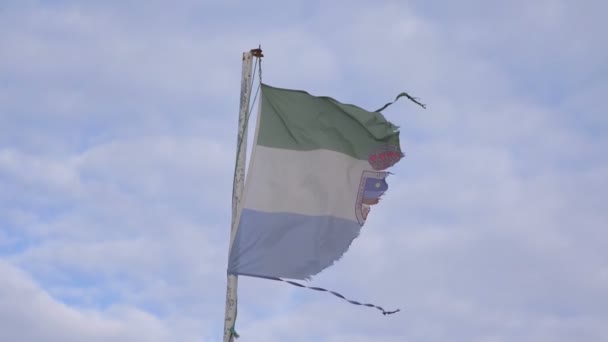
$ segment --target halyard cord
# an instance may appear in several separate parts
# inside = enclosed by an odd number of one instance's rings
[[[400,308],[392,311],[387,311],[383,308],[373,304],[363,303],[345,298],[344,296],[336,292],[322,288],[318,287],[313,287],[300,284],[296,282],[274,277],[262,277],[264,278],[279,281],[285,282],[297,287],[306,288],[317,291],[328,292],[352,304],[357,305],[375,308],[381,311],[383,315],[388,315],[396,313],[400,311]]]
[[[256,58],[256,63],[254,66],[254,70],[252,80],[252,87],[254,81],[256,70],[256,65],[258,68],[258,86],[255,93],[252,104],[247,115],[246,121],[247,123],[255,105],[255,103],[257,99],[259,90],[262,83],[262,59],[259,57]]]
[[[251,83],[250,90],[253,84],[255,78],[256,70],[256,65],[259,70],[259,82],[251,107],[246,115],[245,122],[245,130],[249,129],[248,126],[249,119],[255,104],[260,87],[261,83],[261,71],[262,73],[261,65],[261,58],[257,56],[256,62],[253,68],[253,74],[251,79]],[[240,149],[243,142],[242,138],[238,140],[236,160],[238,160],[240,153]],[[233,198],[235,198],[235,193],[236,189],[233,183]],[[237,171],[236,166],[236,162],[235,161],[234,175]]]

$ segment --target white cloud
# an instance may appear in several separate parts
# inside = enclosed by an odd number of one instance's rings
[[[25,341],[162,341],[217,340],[222,328],[230,196],[240,71],[241,51],[263,44],[265,82],[302,89],[375,109],[403,90],[412,93],[430,106],[425,111],[403,100],[386,110],[386,115],[401,127],[406,156],[393,171],[389,192],[345,257],[312,281],[356,299],[404,310],[388,318],[371,309],[353,306],[328,294],[292,288],[280,283],[241,278],[238,327],[243,340],[286,341],[401,341],[405,339],[432,341],[605,341],[607,270],[604,243],[606,176],[606,123],[601,96],[607,88],[602,72],[606,51],[598,35],[605,26],[600,2],[571,5],[562,1],[518,2],[500,5],[469,2],[455,4],[343,2],[328,4],[262,2],[248,8],[236,3],[214,5],[185,0],[170,7],[156,1],[143,8],[135,2],[87,5],[71,3],[11,5],[0,15],[7,28],[0,33],[0,82],[0,296],[0,339]]]
[[[0,338],[7,341],[11,340],[28,341],[80,341],[84,340],[93,341],[131,341],[136,340],[159,341],[168,341],[172,340],[164,323],[146,313],[133,308],[119,306],[111,309],[106,312],[84,311],[78,311],[58,302],[50,297],[41,289],[24,273],[4,262],[0,262],[0,294],[3,299],[0,304]]]

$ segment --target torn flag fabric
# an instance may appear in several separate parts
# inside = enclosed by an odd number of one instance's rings
[[[346,252],[353,240],[357,237],[371,210],[388,188],[386,170],[402,158],[397,127],[385,119],[381,113],[368,111],[353,105],[341,103],[331,98],[315,96],[303,91],[278,88],[261,84],[260,105],[252,153],[245,184],[244,195],[238,215],[237,231],[231,243],[228,270],[230,274],[298,279],[307,279],[330,266]]]

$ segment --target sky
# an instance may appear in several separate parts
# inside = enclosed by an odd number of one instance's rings
[[[296,288],[284,283],[240,277],[237,328],[241,341],[492,341],[608,341],[608,206],[608,119],[603,98],[608,92],[608,45],[605,1],[540,0],[431,2],[425,1],[172,1],[66,1],[0,0],[0,340],[25,342],[118,341],[219,341],[222,336],[242,53],[261,44],[264,54],[261,78],[269,85],[303,90],[375,110],[405,90],[428,105],[425,110],[403,99],[384,111],[386,117],[400,127],[405,158],[395,165],[384,200],[373,209],[359,237],[340,261],[311,280],[310,285],[329,288],[354,299],[402,311],[388,317],[371,308],[354,306],[328,294]]]

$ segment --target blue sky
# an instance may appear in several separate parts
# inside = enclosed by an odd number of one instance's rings
[[[383,202],[371,213],[361,235],[339,262],[313,279],[311,284],[336,290],[355,299],[403,309],[398,315],[382,316],[375,310],[350,305],[332,296],[256,279],[240,278],[238,330],[242,341],[608,341],[608,271],[606,195],[608,191],[608,119],[602,97],[608,92],[605,1],[518,0],[507,2],[346,1],[238,2],[173,1],[106,1],[102,2],[2,0],[0,12],[0,341],[217,341],[222,335],[232,176],[235,149],[242,52],[263,44],[263,81],[274,86],[302,89],[375,110],[403,90],[422,98],[427,111],[403,100],[385,110],[385,115],[401,128],[402,147],[407,156],[395,167]]]

